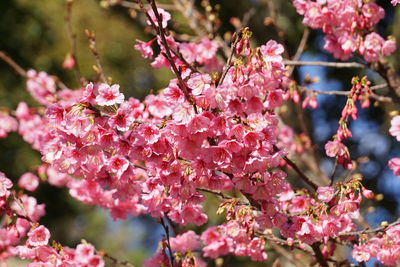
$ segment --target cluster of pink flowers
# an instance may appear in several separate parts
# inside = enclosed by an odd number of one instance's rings
[[[248,52],[248,44],[244,44],[245,49],[235,49],[236,53],[249,54],[248,60],[235,62],[234,67],[223,70],[221,64],[217,63],[216,54],[218,47],[215,42],[203,37],[198,43],[178,43],[168,35],[169,47],[181,52],[183,58],[174,58],[187,83],[193,103],[188,102],[180,87],[178,79],[171,80],[169,86],[155,95],[150,95],[142,102],[132,98],[125,100],[117,85],[108,85],[104,83],[89,83],[86,87],[76,91],[64,90],[56,91],[53,78],[46,74],[30,71],[27,86],[33,97],[47,107],[44,117],[22,102],[15,113],[19,121],[19,132],[25,140],[42,153],[43,159],[49,166],[43,165],[40,171],[46,174],[50,183],[69,186],[72,196],[87,204],[97,205],[110,210],[115,219],[125,219],[128,214],[136,215],[147,213],[155,217],[167,215],[173,222],[184,225],[191,223],[198,225],[204,224],[207,220],[200,204],[205,198],[198,189],[215,190],[227,190],[238,189],[259,203],[274,203],[275,196],[283,190],[285,173],[271,169],[278,167],[284,152],[277,149],[278,141],[276,137],[278,122],[274,109],[282,104],[284,89],[287,83],[286,72],[282,60],[283,47],[274,41]],[[260,261],[267,256],[263,251],[264,241],[248,232],[246,239],[243,235],[232,238],[231,246],[226,252],[249,256]],[[193,72],[186,64],[201,65],[205,71],[219,70],[227,72],[223,80],[215,80],[210,74]],[[38,181],[29,173],[21,177],[20,186],[33,191]],[[136,46],[146,58],[153,58],[152,41],[148,43],[141,42]],[[172,67],[161,52],[153,61],[153,67]],[[216,252],[212,253],[211,244],[215,240],[204,237],[206,256],[214,257]],[[156,39],[162,51],[166,49],[160,39]],[[51,178],[61,174],[61,181]],[[234,244],[239,246],[240,250],[234,251]]]
[[[293,3],[296,8],[298,13],[304,16],[303,23],[308,26],[314,29],[321,29],[325,34],[325,43],[324,48],[328,51],[332,53],[334,57],[343,60],[347,60],[356,52],[363,56],[366,61],[371,62],[378,61],[381,56],[387,56],[393,53],[396,48],[396,42],[391,39],[385,40],[378,34],[373,31],[374,27],[385,15],[384,9],[372,1],[354,0],[328,0],[324,1],[302,0],[294,0]],[[392,1],[393,4],[397,1]]]
[[[101,256],[97,254],[95,249],[91,244],[85,243],[78,244],[75,249],[57,244],[50,246],[48,244],[50,237],[50,233],[48,229],[41,225],[27,233],[28,238],[25,245],[18,246],[13,249],[13,253],[21,259],[29,260],[33,261],[26,266],[31,267],[40,267],[47,266],[64,267],[68,266],[85,267],[104,267],[105,265],[104,261]]]
[[[49,230],[44,226],[38,223],[39,219],[45,214],[44,208],[44,204],[38,204],[35,198],[24,194],[17,195],[12,191],[13,183],[4,174],[0,172],[0,216],[5,218],[4,224],[0,229],[0,263],[11,257],[16,257],[32,261],[26,266],[33,267],[51,266],[64,267],[68,266],[91,267],[104,267],[104,262],[101,256],[97,255],[93,246],[89,244],[79,244],[75,250],[67,247],[63,247],[59,244],[51,246],[48,244],[51,236]],[[25,187],[31,191],[36,189],[38,181],[36,176],[31,173],[27,173],[20,177],[19,185]],[[26,239],[24,243],[22,241]]]
[[[172,80],[169,86],[157,95],[149,95],[142,103],[131,97],[126,102],[117,85],[89,84],[79,92],[57,96],[58,102],[48,106],[45,116],[38,123],[43,128],[25,131],[25,117],[33,116],[23,103],[17,115],[22,119],[20,133],[43,154],[43,160],[62,172],[85,179],[80,180],[70,179],[67,183],[72,195],[87,204],[96,204],[111,210],[114,218],[126,218],[127,214],[149,213],[156,217],[167,214],[173,222],[182,224],[193,223],[199,225],[205,223],[207,218],[199,204],[204,198],[196,189],[227,190],[236,187],[256,199],[265,201],[270,199],[280,192],[280,185],[277,181],[285,178],[280,172],[269,173],[266,168],[278,167],[282,152],[275,150],[274,145],[277,141],[274,134],[278,121],[272,110],[281,104],[286,72],[280,55],[284,48],[271,40],[259,49],[260,53],[254,55],[252,59],[229,70],[224,81],[218,85],[211,78],[210,74],[188,73],[187,79],[197,110],[187,102],[176,80]],[[207,55],[198,53],[193,59],[185,58],[189,62],[193,60],[207,67]],[[180,46],[170,37],[169,42],[172,47]],[[208,42],[203,39],[198,45],[202,47]],[[246,74],[235,80],[238,72]],[[36,133],[36,138],[28,138]],[[194,51],[203,51],[195,47]],[[252,178],[246,173],[253,173]]]
[[[88,205],[96,205],[110,211],[113,219],[125,219],[130,215],[148,214],[156,218],[165,218],[178,225],[204,225],[208,219],[203,210],[204,192],[213,193],[224,199],[217,213],[226,213],[226,222],[209,228],[199,235],[192,231],[162,241],[160,248],[144,265],[148,267],[169,265],[176,260],[178,266],[206,266],[200,255],[213,259],[229,254],[249,257],[255,261],[267,260],[265,246],[272,228],[279,229],[283,242],[290,246],[323,245],[323,256],[327,258],[333,255],[336,242],[353,240],[354,236],[348,234],[357,229],[352,220],[358,218],[362,196],[372,199],[373,193],[362,186],[360,177],[354,176],[334,186],[314,186],[316,195],[305,189],[294,190],[285,179],[287,174],[280,169],[288,150],[301,154],[311,143],[307,136],[300,134],[296,142],[291,127],[282,125],[275,110],[291,97],[297,104],[301,98],[294,83],[290,83],[283,60],[284,47],[273,40],[255,49],[250,46],[251,33],[247,27],[235,35],[229,64],[225,65],[218,61],[218,43],[205,37],[193,42],[177,42],[174,37],[161,35],[172,15],[159,7],[148,12],[147,24],[155,26],[159,35],[148,42],[138,40],[135,48],[156,68],[167,67],[179,76],[170,81],[168,86],[155,94],[150,94],[142,101],[124,96],[117,84],[91,82],[74,91],[66,88],[57,91],[55,79],[44,72],[27,71],[27,90],[44,107],[32,108],[22,101],[12,115],[0,113],[0,137],[6,137],[9,132],[16,131],[42,155],[43,165],[39,166],[36,174],[28,172],[19,177],[18,187],[34,192],[42,179],[55,186],[66,186],[73,197]],[[91,244],[83,243],[73,249],[57,245],[49,246],[50,232],[37,222],[44,213],[44,206],[37,203],[35,198],[22,194],[18,196],[11,191],[12,182],[0,172],[0,212],[15,218],[15,222],[0,229],[0,260],[15,256],[34,261],[28,266],[84,266],[103,267],[104,261]],[[362,54],[367,61],[377,61],[381,55],[388,55],[394,51],[395,43],[371,32],[373,27],[383,16],[383,10],[373,2],[357,0],[328,1],[294,0],[297,11],[305,16],[304,23],[314,28],[322,28],[326,35],[326,48],[339,58],[348,59],[354,51]],[[337,134],[325,147],[328,156],[333,157],[347,169],[353,168],[349,152],[343,141],[352,136],[347,124],[350,117],[357,119],[357,100],[364,107],[368,107],[371,94],[370,83],[365,77],[353,79],[353,85],[340,119]],[[398,259],[386,256],[399,250],[392,241],[386,243],[388,239],[377,237],[372,243],[356,246],[352,255],[359,261],[365,261],[377,255],[384,263],[391,264]],[[393,119],[390,133],[400,139],[400,115]],[[389,164],[396,174],[400,174],[400,159],[393,159]],[[304,100],[303,105],[318,106],[314,94]],[[394,236],[400,231],[392,226],[387,234]],[[241,193],[238,198],[231,196],[228,192]],[[19,245],[26,236],[25,245]],[[378,249],[386,252],[379,256]]]
[[[207,267],[206,263],[197,253],[200,249],[200,238],[194,231],[188,231],[184,233],[175,237],[170,238],[170,247],[172,251],[175,255],[176,262],[175,263],[176,266],[189,267]],[[160,249],[151,258],[144,260],[144,267],[151,267],[168,266],[170,265],[170,261],[164,250]],[[161,247],[167,245],[165,240],[161,245]]]
[[[4,113],[0,112],[0,138],[6,138],[9,132],[14,132],[16,131],[18,127],[18,123],[16,119],[9,115]]]
[[[326,154],[330,157],[336,158],[338,163],[342,165],[346,169],[353,169],[353,164],[351,160],[349,151],[345,144],[343,144],[343,140],[352,137],[352,133],[348,128],[348,122],[350,115],[354,121],[357,119],[358,110],[356,106],[356,102],[359,101],[361,104],[362,108],[366,108],[370,106],[370,101],[369,99],[372,92],[369,86],[370,83],[365,76],[361,80],[357,77],[354,77],[352,81],[353,86],[350,91],[346,104],[342,111],[341,117],[339,121],[339,127],[336,134],[333,139],[333,141],[329,141],[325,146]]]
[[[384,232],[380,233],[376,236],[369,239],[365,237],[361,238],[361,243],[355,246],[352,253],[353,258],[360,262],[366,262],[370,260],[370,258],[376,258],[380,261],[387,266],[396,266],[396,264],[400,259],[400,225],[397,224],[393,226],[387,227]]]
[[[391,0],[391,4],[395,6],[396,5],[400,3],[400,0]]]

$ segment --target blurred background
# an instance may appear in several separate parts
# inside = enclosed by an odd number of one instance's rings
[[[173,76],[167,69],[155,70],[133,48],[136,39],[149,40],[154,37],[145,28],[145,17],[139,11],[114,4],[120,1],[75,0],[72,7],[71,26],[77,38],[77,60],[83,76],[90,79],[96,75],[92,67],[96,62],[89,49],[84,29],[94,30],[97,37],[97,47],[106,76],[112,77],[114,82],[120,84],[125,95],[143,99],[148,92],[164,88]],[[33,195],[42,203],[46,204],[46,216],[40,221],[51,230],[53,239],[69,246],[74,246],[84,239],[94,244],[97,248],[108,252],[115,257],[128,260],[138,266],[157,249],[158,241],[164,236],[161,227],[150,217],[131,218],[126,221],[113,221],[107,212],[94,207],[84,206],[70,197],[67,190],[43,184]],[[56,75],[71,89],[79,86],[72,71],[63,69],[62,64],[66,55],[72,50],[66,24],[67,0],[1,0],[0,5],[0,48],[25,69],[34,69]],[[400,182],[386,166],[388,159],[400,155],[400,146],[395,140],[387,135],[390,119],[387,114],[398,107],[392,104],[374,104],[370,108],[361,110],[358,120],[349,124],[354,136],[347,142],[353,159],[359,159],[359,171],[365,176],[364,184],[367,188],[384,195],[383,200],[366,203],[376,205],[376,209],[367,209],[363,211],[369,223],[375,227],[382,220],[392,221],[399,216]],[[209,2],[195,0],[196,8],[205,15],[205,6],[210,5],[218,17],[216,33],[229,40],[229,34],[235,30],[235,23],[229,18],[236,17],[246,22],[252,31],[254,45],[260,45],[271,39],[285,42],[290,56],[295,54],[304,29],[300,18],[288,1],[268,0],[219,0]],[[321,159],[320,166],[329,175],[333,167],[333,160],[325,157],[323,147],[337,130],[339,117],[346,100],[343,96],[320,96],[318,98],[319,107],[315,110],[305,110],[304,115],[310,136]],[[15,181],[25,172],[33,169],[40,164],[40,155],[27,144],[16,134],[12,134],[6,139],[0,139],[0,170]],[[367,75],[376,84],[382,82],[376,73],[357,70],[310,67],[296,67],[294,75],[301,84],[307,74],[319,78],[319,82],[312,84],[310,88],[321,90],[350,90],[351,77]],[[36,105],[25,90],[25,80],[17,75],[8,65],[0,61],[0,106],[15,109],[19,101],[25,101],[32,105]],[[393,27],[400,24],[400,8],[394,9],[388,0],[377,1],[386,11],[386,17],[378,26],[378,32],[384,36],[394,35],[399,43],[400,27]],[[318,31],[312,31],[308,45],[300,60],[335,61],[322,48],[324,43],[322,33]],[[182,36],[193,34],[183,16],[178,11],[170,10],[173,15],[171,29]],[[296,124],[295,107],[290,105],[281,115],[297,133],[301,132],[301,126]],[[219,202],[211,197],[206,203],[206,209],[210,215],[210,224],[216,224],[222,219],[214,214]],[[230,258],[225,260],[225,266],[267,266],[264,264],[250,263],[246,258]],[[392,57],[392,62],[398,71],[400,62],[400,51]],[[277,14],[279,30],[271,24],[268,18]],[[158,1],[167,6],[172,6],[171,1]],[[339,169],[338,177],[346,173]],[[386,94],[385,90],[380,90],[379,94]]]

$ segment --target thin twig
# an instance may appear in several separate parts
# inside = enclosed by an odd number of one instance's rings
[[[86,35],[89,41],[89,47],[91,51],[95,58],[96,62],[96,66],[95,70],[98,75],[99,75],[101,80],[105,83],[107,83],[107,81],[101,62],[99,54],[97,50],[96,43],[96,36],[94,32],[89,30],[85,30]]]
[[[246,12],[243,16],[242,23],[241,23],[243,28],[244,27],[248,26],[249,21],[254,14],[256,13],[256,9],[254,8],[252,8]]]
[[[294,56],[292,57],[292,61],[298,61],[300,58],[305,49],[310,33],[310,29],[309,28],[305,28],[303,32],[303,34],[297,50]],[[293,66],[290,66],[287,72],[289,77],[292,75],[295,66],[291,65]]]
[[[269,244],[273,250],[286,259],[295,266],[297,267],[301,267],[302,266],[300,262],[294,258],[294,255],[286,250],[286,249],[279,245],[274,242],[269,242]]]
[[[385,80],[387,84],[390,91],[391,96],[395,101],[393,102],[399,103],[400,101],[400,77],[394,68],[390,65],[386,59],[382,58],[377,62],[371,63],[369,66],[370,68],[381,75]]]
[[[111,4],[114,5],[119,5],[123,7],[137,9],[141,10],[139,4],[135,2],[125,1],[118,1],[114,3],[112,1]],[[164,9],[167,10],[176,10],[176,8],[174,5],[168,4],[158,4],[159,7]],[[149,5],[145,5],[146,9],[147,8],[151,7]]]
[[[19,65],[3,51],[0,51],[0,59],[1,59],[5,62],[13,69],[14,69],[17,74],[25,78],[27,78],[27,71],[24,69]],[[51,76],[54,80],[58,87],[62,89],[66,89],[68,87],[56,76]]]
[[[352,232],[351,232],[340,234],[340,236],[358,236],[364,234],[373,234],[378,232],[382,232],[386,230],[387,228],[395,226],[400,224],[400,220],[398,220],[390,224],[373,229],[365,229],[360,231]]]
[[[320,66],[336,68],[366,68],[367,66],[363,64],[355,62],[333,62],[313,61],[300,61],[288,60],[284,60],[284,64],[291,66]]]
[[[230,54],[228,59],[224,68],[224,70],[217,84],[217,87],[222,84],[228,72],[231,67],[232,62],[234,54],[235,54],[235,48],[239,41],[240,41],[241,37],[239,36],[240,32],[236,34],[234,34],[234,39],[231,45],[230,50]]]
[[[153,21],[144,6],[142,1],[138,0],[141,8],[148,18],[148,19],[156,31],[159,36],[161,37],[161,41],[165,49],[165,53],[163,54],[166,58],[170,64],[173,71],[178,80],[179,87],[182,90],[187,101],[193,106],[195,113],[198,113],[197,107],[189,93],[189,89],[187,85],[181,77],[181,73],[178,69],[173,59],[169,45],[166,38],[164,30],[162,26],[162,18],[158,11],[155,0],[148,0],[148,1],[157,20],[157,26]]]
[[[0,51],[0,59],[1,59],[5,62],[12,68],[16,71],[16,73],[23,77],[27,77],[27,75],[26,71],[11,58],[3,51]]]
[[[81,73],[78,62],[77,52],[77,48],[76,35],[73,31],[72,24],[72,14],[73,0],[69,0],[71,1],[67,1],[67,14],[65,18],[65,20],[67,24],[67,30],[71,48],[71,56],[75,62],[73,69],[74,71],[75,76],[77,80],[78,84],[81,84]]]
[[[227,200],[237,199],[237,198],[227,195],[219,191],[216,191],[204,188],[197,188],[198,191],[203,192],[209,193],[214,195],[220,198],[220,199]],[[237,205],[249,206],[252,205],[248,202],[246,202],[238,200]]]
[[[194,69],[193,65],[188,62],[187,61],[179,51],[175,51],[174,49],[170,47],[172,53],[182,61],[192,72],[198,73],[199,72],[195,67]]]
[[[284,58],[289,59],[290,57],[288,52],[286,39],[285,37],[285,33],[281,28],[278,23],[278,14],[279,14],[277,6],[276,7],[275,2],[276,0],[266,0],[270,16],[270,18],[272,22],[271,26],[274,28],[280,43],[285,46],[285,48],[283,54]]]
[[[166,234],[167,247],[169,251],[169,258],[171,266],[171,267],[174,266],[174,261],[173,252],[170,243],[170,239],[169,228],[166,224],[163,218],[161,216],[160,218],[160,223],[162,226]]]
[[[282,156],[282,157],[288,165],[292,167],[299,176],[309,185],[315,190],[318,188],[318,185],[317,185],[301,171],[299,167],[291,160],[287,157],[286,156]],[[279,150],[277,146],[276,148],[276,145],[274,145],[274,149],[277,151]]]
[[[334,165],[330,179],[331,180],[329,185],[332,186],[334,181],[335,176],[337,171],[338,165],[338,161],[336,157]]]
[[[311,89],[308,89],[304,87],[299,87],[300,90],[303,91],[307,92],[311,94],[331,95],[341,95],[346,96],[350,94],[352,92],[348,91],[327,91]],[[373,91],[385,88],[387,88],[387,84],[385,83],[377,85],[374,86],[372,86],[369,88]]]

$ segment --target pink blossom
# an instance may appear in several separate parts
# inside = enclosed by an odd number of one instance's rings
[[[11,180],[6,177],[5,177],[4,173],[0,172],[0,197],[4,197],[9,195],[9,190],[12,186],[13,185],[11,181]]]
[[[373,199],[374,195],[374,193],[372,191],[365,188],[363,188],[362,193],[365,198],[369,199]]]
[[[392,54],[396,49],[397,48],[396,45],[397,45],[395,40],[386,40],[383,45],[382,48],[382,53],[384,56],[388,56]]]
[[[56,88],[54,79],[45,72],[40,72],[38,73],[34,70],[28,70],[27,75],[27,88],[31,95],[40,103],[46,106],[52,103],[56,100],[55,94]]]
[[[359,262],[365,262],[369,261],[370,257],[370,253],[369,253],[367,248],[366,247],[356,246],[353,249],[352,253],[352,257]]]
[[[80,262],[85,263],[89,262],[90,258],[95,255],[95,248],[90,244],[82,243],[84,244],[81,244],[77,245],[75,252],[76,256],[79,260]]]
[[[98,86],[98,94],[96,97],[96,101],[98,105],[103,106],[110,106],[123,103],[124,99],[124,95],[123,94],[119,92],[119,85],[115,84],[115,85],[110,86],[107,84],[103,83]]]
[[[74,57],[69,53],[65,56],[65,58],[63,62],[63,68],[69,70],[74,68],[76,62],[75,61]]]
[[[50,233],[48,229],[42,225],[40,225],[40,226],[32,230],[28,233],[28,237],[27,244],[33,247],[42,246],[48,245],[47,244],[50,238]]]
[[[149,59],[153,57],[153,52],[154,54],[152,47],[151,47],[154,41],[155,40],[152,40],[148,42],[144,42],[140,40],[136,40],[137,44],[133,47],[140,52],[143,58]]]
[[[396,176],[400,176],[400,158],[392,158],[388,163],[389,168],[393,171]]]
[[[394,6],[395,6],[400,3],[400,0],[391,0],[391,4]]]
[[[206,37],[204,37],[198,45],[197,43],[196,51],[197,55],[195,60],[201,64],[205,64],[213,58],[214,58],[217,52],[218,48],[218,44],[214,41]]]
[[[166,28],[167,26],[168,21],[171,19],[171,15],[168,12],[161,8],[157,8],[157,12],[160,16],[162,24],[161,23],[162,28]],[[150,18],[155,25],[160,26],[158,22],[157,18],[153,10],[152,9],[148,11],[148,14]],[[147,24],[151,26],[152,25],[151,21],[147,20]]]
[[[202,94],[203,90],[205,90],[211,87],[211,77],[207,74],[202,74],[196,73],[192,75],[191,76],[188,81],[187,84],[192,91],[193,96],[194,95],[198,95]]]
[[[327,203],[331,201],[334,196],[334,192],[335,192],[333,187],[325,186],[327,187],[318,187],[317,191],[319,200]]]
[[[111,158],[108,163],[108,167],[112,173],[115,173],[117,177],[119,177],[128,169],[129,165],[129,163],[127,159],[121,156],[118,156],[118,155]]]
[[[35,175],[32,173],[29,172],[24,174],[19,178],[18,185],[18,186],[25,189],[29,191],[35,191],[39,184],[39,178]]]
[[[4,138],[8,136],[6,135],[10,132],[16,131],[18,127],[18,123],[17,120],[12,117],[1,112],[0,113],[0,138]]]
[[[398,116],[393,117],[391,121],[391,126],[389,130],[389,132],[392,136],[396,137],[397,141],[400,141],[400,115],[396,115]]]
[[[282,60],[282,56],[281,55],[284,51],[284,49],[282,45],[277,43],[276,41],[271,40],[269,41],[268,41],[266,45],[262,45],[260,48],[260,50],[263,56],[265,61],[270,62],[276,61],[280,61]]]
[[[188,231],[183,234],[177,236],[173,238],[171,238],[171,247],[173,251],[183,252],[192,251],[193,251],[199,248],[200,243],[199,242],[199,237],[195,232],[191,231]]]

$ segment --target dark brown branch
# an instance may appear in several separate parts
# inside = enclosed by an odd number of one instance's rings
[[[371,69],[375,71],[381,75],[386,81],[389,89],[391,93],[392,98],[396,99],[396,102],[400,102],[400,77],[396,72],[394,68],[386,61],[386,60],[382,59],[380,61],[373,63],[370,64]]]
[[[291,160],[287,157],[286,156],[282,156],[282,157],[289,166],[291,166],[300,177],[304,181],[315,190],[318,188],[318,185],[317,185],[301,171],[299,167]],[[277,151],[280,149],[275,145],[274,144],[274,149]]]
[[[320,249],[320,245],[319,243],[315,243],[311,245],[311,246],[315,254],[315,256],[320,265],[320,266],[325,267],[329,267],[329,266],[327,262]]]
[[[161,216],[160,218],[160,223],[162,226],[166,234],[166,244],[169,251],[169,258],[171,266],[172,267],[174,266],[174,258],[172,249],[170,243],[170,237],[169,228],[166,224],[163,218]]]
[[[190,95],[188,86],[187,85],[182,78],[181,73],[178,69],[173,59],[171,50],[167,41],[164,30],[162,27],[162,18],[158,11],[155,0],[148,0],[152,10],[157,20],[157,26],[153,21],[144,7],[142,0],[138,0],[141,8],[148,18],[148,19],[159,36],[160,36],[162,44],[165,48],[165,52],[163,54],[166,58],[170,64],[173,71],[178,80],[178,84],[184,95],[187,101],[193,106],[196,113],[197,113],[197,109],[196,105],[194,101]]]
[[[12,68],[14,69],[17,74],[23,77],[27,77],[27,75],[26,71],[11,58],[4,52],[2,51],[0,51],[0,59],[1,59],[5,62]]]

